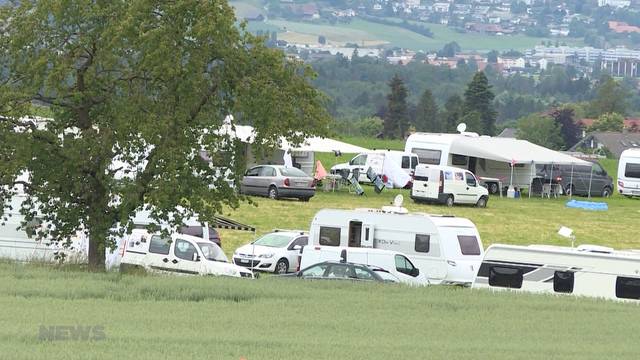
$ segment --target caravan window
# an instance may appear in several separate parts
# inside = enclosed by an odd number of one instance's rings
[[[418,155],[419,163],[426,164],[439,165],[441,157],[442,152],[440,150],[424,149],[414,148],[410,151]]]
[[[415,170],[416,166],[418,165],[419,161],[417,156],[412,156],[411,159],[411,169]]]
[[[417,253],[418,252],[428,253],[430,249],[430,235],[419,234],[415,234],[415,244],[414,249]]]
[[[627,163],[625,167],[625,177],[634,178],[640,178],[640,163]]]
[[[467,165],[467,157],[462,155],[454,154],[452,154],[452,165]]]
[[[164,238],[158,235],[155,235],[151,237],[149,248],[149,252],[152,253],[160,254],[164,255],[168,255],[170,250],[171,238],[166,237]]]
[[[523,270],[520,268],[509,267],[503,266],[492,266],[489,270],[489,285],[499,287],[514,288],[518,289],[522,287],[523,277]]]
[[[330,227],[320,227],[319,236],[320,237],[319,241],[320,245],[333,246],[340,246],[340,228]]]
[[[574,286],[574,272],[568,271],[555,271],[553,280],[554,284],[554,291],[561,293],[572,293]]]
[[[640,299],[640,278],[624,277],[617,277],[616,284],[616,298],[636,299]]]
[[[463,235],[458,235],[457,237],[462,255],[480,255],[481,253],[478,241],[475,236]]]

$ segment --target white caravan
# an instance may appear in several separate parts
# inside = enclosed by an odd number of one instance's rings
[[[613,299],[640,299],[640,252],[632,251],[617,251],[606,247],[590,245],[582,245],[576,248],[557,246],[540,245],[520,246],[496,244],[488,247],[473,284],[474,288],[508,289],[541,293],[568,294]]]
[[[362,209],[348,210],[326,209],[320,210],[313,218],[310,230],[310,245],[316,245],[340,247],[368,247],[395,251],[405,254],[418,269],[434,284],[461,284],[470,285],[478,269],[484,253],[479,234],[475,226],[470,220],[451,216],[440,216],[421,213],[409,213],[396,202],[396,206],[383,207],[382,209]]]
[[[458,134],[416,133],[409,136],[405,144],[405,151],[417,154],[420,164],[442,165],[458,167],[474,173],[482,183],[487,185],[490,194],[497,193],[500,188],[500,184],[507,186],[511,184],[515,187],[524,188],[529,188],[536,177],[536,164],[581,165],[591,165],[587,162],[519,139],[481,136],[475,133],[462,132]]]
[[[300,268],[304,269],[315,264],[327,261],[339,261],[366,265],[375,266],[385,270],[397,277],[403,283],[414,285],[428,285],[428,280],[424,274],[420,272],[406,256],[399,252],[386,250],[367,248],[363,248],[323,246],[304,246],[300,264]]]
[[[64,248],[63,243],[54,243],[47,239],[37,240],[37,232],[45,226],[41,217],[37,216],[23,228],[22,224],[25,218],[20,212],[21,204],[27,198],[23,195],[16,195],[10,199],[10,206],[6,208],[2,216],[7,219],[0,222],[0,258],[22,261],[41,261],[50,262],[64,259],[66,263],[87,262],[86,250],[87,244],[83,236],[74,236],[68,240],[69,246]]]
[[[129,268],[142,268],[148,271],[175,274],[208,275],[215,275],[248,278],[254,278],[253,273],[246,268],[230,263],[221,248],[213,242],[197,237],[175,233],[165,236],[160,233],[150,234],[146,229],[135,229],[125,238],[122,258],[120,265],[121,271],[125,271]]]
[[[339,173],[342,169],[347,169],[351,172],[357,168],[359,172],[358,182],[368,183],[372,182],[367,178],[367,171],[371,168],[376,174],[381,175],[385,174],[388,177],[393,177],[385,172],[391,172],[399,166],[406,175],[412,176],[418,163],[418,155],[408,152],[389,150],[374,150],[374,151],[358,154],[347,163],[335,164],[331,169],[331,173]],[[405,184],[399,184],[393,183],[394,187],[404,187],[411,178],[401,177]],[[394,164],[387,164],[390,160]]]
[[[628,149],[623,151],[620,157],[618,168],[617,183],[619,193],[626,196],[640,196],[640,149]]]
[[[418,202],[422,201],[443,203],[450,207],[454,204],[473,204],[479,207],[486,207],[488,200],[488,191],[485,187],[481,186],[475,175],[468,171],[455,167],[420,164],[416,167],[414,181],[411,191],[411,197],[414,201]]]

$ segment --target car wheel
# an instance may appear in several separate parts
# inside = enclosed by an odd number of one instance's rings
[[[275,200],[278,199],[278,192],[276,187],[274,186],[270,186],[269,189],[268,193],[268,197]]]
[[[287,260],[283,258],[277,261],[274,272],[277,274],[286,274],[288,270],[289,265]]]
[[[480,208],[485,208],[487,205],[487,199],[483,196],[477,201],[476,206]]]
[[[611,196],[611,189],[609,187],[605,187],[602,191],[601,196],[607,198]]]
[[[449,195],[446,199],[445,204],[447,205],[445,206],[452,207],[454,204],[454,199],[453,195]]]
[[[488,186],[488,190],[490,194],[494,194],[498,193],[499,189],[498,188],[498,184],[496,183],[489,183]]]

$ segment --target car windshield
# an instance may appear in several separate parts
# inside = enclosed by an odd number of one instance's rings
[[[228,262],[228,259],[222,250],[217,244],[210,242],[199,242],[198,244],[203,254],[206,259],[211,261]]]
[[[253,242],[254,245],[258,245],[270,247],[281,248],[287,246],[291,240],[291,236],[275,233],[270,233],[272,234],[267,234]]]
[[[299,169],[297,168],[287,167],[289,168],[280,168],[280,172],[283,176],[294,177],[308,177],[308,175]]]
[[[382,269],[372,269],[377,275],[381,277],[383,281],[388,282],[399,282],[399,279],[394,275]]]

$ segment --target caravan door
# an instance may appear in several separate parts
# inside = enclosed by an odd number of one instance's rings
[[[374,225],[370,224],[363,224],[362,227],[361,237],[361,241],[360,246],[364,248],[373,248],[374,230]]]

